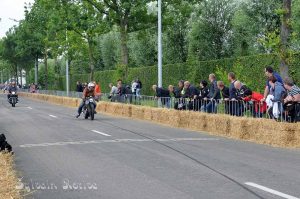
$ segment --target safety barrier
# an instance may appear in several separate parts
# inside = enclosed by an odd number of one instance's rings
[[[203,112],[189,111],[180,111],[172,109],[156,108],[119,103],[105,102],[99,102],[97,108],[98,112],[106,113],[110,115],[127,117],[135,119],[145,120],[175,127],[184,128],[208,133],[214,135],[228,137],[236,139],[250,141],[262,144],[266,144],[274,146],[294,148],[300,148],[300,123],[283,123],[272,120],[261,118],[234,117],[229,115],[221,114],[208,114]],[[56,104],[73,107],[77,107],[80,102],[80,99],[54,96],[40,94],[20,93],[21,96],[28,97],[35,99],[41,100]]]

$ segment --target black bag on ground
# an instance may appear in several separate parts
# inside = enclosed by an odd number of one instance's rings
[[[12,150],[12,149],[11,145],[7,143],[6,138],[4,134],[0,134],[0,152],[2,151],[6,151],[11,152]]]

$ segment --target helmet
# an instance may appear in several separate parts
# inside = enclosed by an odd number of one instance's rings
[[[95,84],[93,83],[89,83],[88,85],[88,89],[91,90],[95,88]]]

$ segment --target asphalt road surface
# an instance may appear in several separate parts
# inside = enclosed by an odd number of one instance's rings
[[[300,198],[300,149],[282,149],[246,142],[211,136],[201,133],[157,125],[152,123],[121,118],[111,117],[97,114],[94,121],[75,118],[76,109],[57,106],[22,98],[15,108],[11,107],[6,100],[6,96],[0,95],[0,132],[5,133],[15,152],[17,169],[21,178],[18,188],[25,188],[28,194],[25,198],[46,199],[73,199],[77,198],[98,199],[223,199],[285,198],[292,199]]]

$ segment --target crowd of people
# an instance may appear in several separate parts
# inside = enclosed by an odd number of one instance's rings
[[[180,80],[177,86],[169,85],[168,88],[163,88],[153,84],[152,89],[155,94],[155,99],[159,102],[159,106],[169,108],[173,108],[179,110],[186,110],[199,111],[209,113],[218,113],[220,112],[234,116],[243,116],[247,113],[258,119],[267,115],[270,118],[280,120],[296,121],[300,120],[300,88],[294,84],[293,80],[289,77],[283,78],[269,66],[265,68],[266,83],[264,93],[254,91],[237,79],[236,75],[232,72],[228,73],[228,82],[218,81],[214,74],[210,74],[207,80],[200,81],[198,87],[193,85],[188,81]],[[141,93],[142,83],[138,78],[131,82],[131,85],[125,84],[119,79],[114,86],[113,82],[109,84],[110,92],[108,97],[112,102],[131,103],[139,104],[142,99]],[[81,92],[86,88],[88,84],[77,82],[76,92]],[[96,92],[101,93],[100,86],[94,82]]]
[[[174,108],[180,110],[188,110],[201,111],[209,113],[217,113],[220,104],[224,104],[224,113],[236,116],[242,116],[249,110],[254,117],[262,117],[266,114],[273,119],[285,119],[291,121],[297,121],[300,117],[300,88],[296,86],[291,78],[287,77],[282,79],[278,73],[274,71],[272,67],[265,67],[265,74],[267,78],[264,92],[263,94],[253,91],[249,87],[238,80],[233,72],[228,73],[229,86],[226,86],[224,81],[217,81],[215,74],[209,74],[208,81],[204,80],[201,81],[198,88],[187,81],[180,80],[177,87],[170,85],[166,88],[161,88],[156,85],[152,86],[156,98],[159,99],[162,106],[167,108],[171,108],[171,104],[174,104]],[[173,98],[175,101],[171,102]]]

